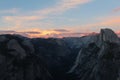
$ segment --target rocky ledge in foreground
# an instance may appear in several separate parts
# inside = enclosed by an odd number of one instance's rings
[[[48,39],[40,39],[42,38],[35,39],[31,39],[17,35],[0,35],[0,80],[120,80],[120,40],[114,32],[110,29],[102,29],[100,33],[95,35],[78,38],[73,38],[53,39],[54,38]]]

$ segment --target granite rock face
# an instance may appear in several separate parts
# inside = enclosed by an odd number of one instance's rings
[[[97,36],[92,36],[92,42],[91,42],[81,49],[72,68],[68,71],[69,74],[74,75],[75,78],[71,80],[120,80],[120,41],[116,34],[111,30],[109,29],[102,29],[100,33],[101,34],[95,35]]]

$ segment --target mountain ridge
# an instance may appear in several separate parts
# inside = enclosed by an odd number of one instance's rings
[[[86,36],[82,37],[70,38],[47,38],[49,39],[41,38],[29,38],[18,35],[10,35],[8,34],[4,35],[0,35],[0,71],[1,69],[0,76],[0,80],[119,80],[120,78],[120,66],[119,62],[120,58],[120,40],[116,34],[110,29],[105,28],[107,29],[101,29],[100,34]]]

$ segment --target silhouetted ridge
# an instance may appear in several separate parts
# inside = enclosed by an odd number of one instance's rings
[[[4,35],[0,35],[0,80],[51,80],[52,78],[50,74],[44,65],[44,62],[42,62],[40,57],[36,56],[36,54],[34,50],[34,47],[28,38],[25,38],[21,36]]]
[[[116,34],[110,29],[101,29],[100,33],[99,34],[81,37],[75,38],[64,38],[60,39],[56,38],[50,38],[46,39],[40,38],[35,38],[31,39],[18,35],[0,35],[0,80],[120,80],[120,40]]]

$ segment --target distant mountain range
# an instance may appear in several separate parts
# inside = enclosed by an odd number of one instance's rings
[[[100,33],[95,33],[80,37],[75,37],[55,38],[31,38],[20,36],[26,34],[26,32],[21,32],[9,31],[0,31],[1,35],[0,36],[0,80],[120,80],[120,38],[110,29],[101,29]],[[10,35],[13,34],[17,34],[15,33],[20,34],[22,35]],[[33,35],[33,32],[27,32],[28,33],[32,33]],[[35,31],[34,34],[38,34]]]
[[[97,34],[99,34],[94,32],[90,33],[79,33],[81,32],[77,33],[79,32],[75,33],[69,33],[71,32],[65,33],[56,34],[54,33],[41,35],[41,33],[36,31],[31,31],[23,32],[11,31],[7,30],[9,31],[5,30],[2,31],[1,29],[0,34],[18,34],[26,37],[33,38],[41,38],[39,37],[44,38],[50,38],[51,37],[56,38],[69,37],[79,37],[91,35]],[[116,33],[120,38],[120,32],[116,32]]]
[[[66,33],[56,34],[54,33],[42,35],[41,34],[40,32],[33,31],[23,32],[11,31],[7,30],[9,31],[5,30],[7,31],[0,31],[0,34],[16,34],[20,35],[31,38],[53,38],[51,37],[56,38],[69,37],[79,37],[84,36],[98,34],[96,33],[79,33],[81,32],[77,33]]]
[[[68,37],[79,37],[84,36],[90,34],[88,33],[66,33],[56,34],[54,33],[41,35],[41,33],[39,32],[34,31],[24,32],[10,31],[0,31],[0,34],[17,34],[27,37],[32,38],[36,38],[40,37],[45,38],[54,37],[55,38]]]

